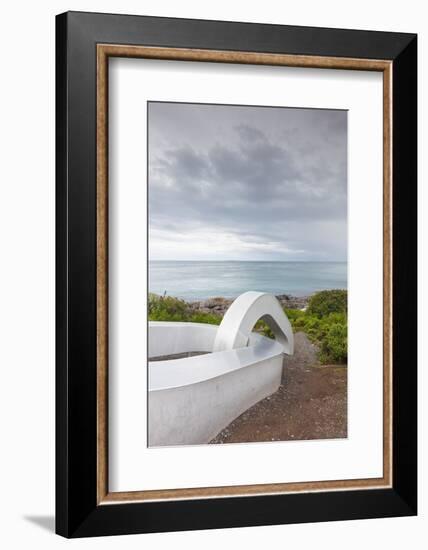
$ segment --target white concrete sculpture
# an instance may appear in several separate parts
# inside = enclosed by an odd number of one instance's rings
[[[207,443],[233,420],[254,404],[275,392],[281,383],[283,354],[293,354],[293,335],[291,326],[277,299],[269,293],[248,292],[235,299],[219,326],[195,323],[165,322],[149,322],[149,357],[164,356],[194,351],[207,352],[208,354],[172,360],[149,362],[149,446],[198,444]],[[259,319],[265,320],[275,334],[274,341],[251,331]]]
[[[271,329],[275,336],[275,339],[280,342],[283,346],[284,353],[291,355],[293,354],[293,336],[290,323],[277,299],[272,294],[250,291],[239,296],[233,303],[226,313],[217,332],[213,350],[214,352],[243,347],[247,345],[251,332],[258,320],[264,320]]]

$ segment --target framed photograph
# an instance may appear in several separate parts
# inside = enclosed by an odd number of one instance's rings
[[[411,34],[70,12],[56,16],[57,215],[56,530],[62,536],[75,537],[414,515],[417,509],[416,326],[416,142],[417,36]]]

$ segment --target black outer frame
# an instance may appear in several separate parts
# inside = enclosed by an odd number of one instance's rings
[[[411,34],[302,27],[73,12],[56,16],[56,389],[56,533],[66,537],[75,537],[326,521],[415,515],[417,511],[417,314],[416,310],[417,276],[417,35]],[[105,43],[360,58],[393,61],[393,462],[393,487],[389,489],[372,489],[120,504],[97,505],[96,360],[96,43]]]

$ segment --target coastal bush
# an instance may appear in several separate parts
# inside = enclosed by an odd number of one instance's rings
[[[148,303],[148,315],[150,321],[161,321],[184,322],[206,323],[218,325],[221,321],[221,317],[215,314],[192,310],[187,303],[183,300],[169,296],[161,296],[151,293],[150,292]]]
[[[190,316],[188,320],[191,322],[198,323],[203,323],[219,325],[222,319],[222,317],[218,315],[212,313],[202,312],[195,312],[190,315]]]
[[[328,328],[322,340],[321,339],[320,359],[322,363],[345,363],[347,360],[347,325],[345,319],[345,323],[333,322],[331,324]]]
[[[317,344],[319,348],[319,358],[322,364],[335,363],[347,363],[347,290],[327,290],[316,293],[310,298],[308,306],[305,310],[285,310],[292,326],[295,332],[301,331],[307,334],[310,340]]]
[[[188,307],[185,301],[169,296],[160,296],[149,292],[148,309],[149,320],[156,321],[184,321],[188,315],[187,310]]]
[[[313,315],[317,317],[323,317],[331,313],[347,313],[347,290],[326,290],[318,292],[311,297],[306,311],[309,315]]]
[[[287,309],[284,310],[292,326],[294,332],[304,332],[312,342],[314,342],[319,348],[319,359],[322,364],[343,364],[347,362],[347,317],[346,308],[343,307],[343,301],[341,297],[338,301],[335,297],[331,302],[336,302],[334,309],[340,309],[343,311],[329,312],[330,307],[323,308],[323,307],[317,309],[317,314],[310,313],[309,307],[305,310]],[[274,334],[264,321],[259,321],[256,325],[255,330],[270,338],[274,338]],[[321,300],[314,300],[315,304],[321,303],[325,304],[325,300],[323,296]],[[343,291],[345,296],[345,305],[346,303],[346,291]]]
[[[269,338],[274,339],[274,335],[272,331],[268,325],[262,320],[259,320],[256,324],[253,330]]]

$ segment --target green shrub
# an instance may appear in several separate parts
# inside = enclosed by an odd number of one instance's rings
[[[192,322],[214,324],[218,325],[221,321],[221,317],[215,314],[191,310],[185,301],[169,296],[161,296],[151,293],[150,292],[148,303],[148,314],[150,322],[151,321]]]
[[[322,363],[346,363],[347,359],[347,328],[346,324],[336,323],[332,323],[329,327],[325,335],[321,342],[320,359]]]
[[[194,312],[196,313],[191,314],[188,320],[188,321],[196,323],[205,323],[210,324],[219,325],[222,319],[222,317],[218,315],[212,313],[200,312]]]
[[[294,332],[304,332],[312,342],[316,343],[320,349],[319,356],[320,361],[324,364],[333,363],[347,363],[347,294],[346,290],[321,291],[311,297],[308,307],[305,311],[299,310],[286,309],[285,312],[292,326]]]
[[[304,323],[305,316],[305,312],[303,310],[295,309],[284,309],[285,312],[292,325],[295,323],[299,324],[300,323]]]
[[[274,339],[274,335],[271,329],[270,328],[263,320],[259,320],[256,324],[254,328],[256,331],[260,333],[269,338]]]
[[[168,296],[161,296],[151,293],[149,293],[148,310],[149,320],[156,321],[185,321],[188,315],[187,311],[188,305],[182,300]]]
[[[298,319],[291,323],[295,332],[301,331],[307,334],[310,340],[317,344],[320,347],[319,358],[322,364],[333,363],[346,363],[347,359],[347,317],[345,314],[333,313],[321,318],[310,315],[305,313],[304,317]]]
[[[311,297],[306,311],[309,315],[313,315],[319,317],[323,317],[331,313],[347,313],[347,290],[325,290],[315,294]]]

